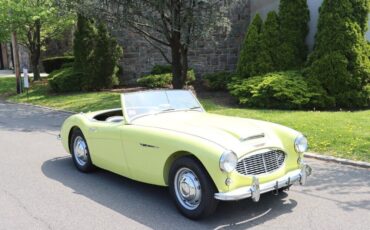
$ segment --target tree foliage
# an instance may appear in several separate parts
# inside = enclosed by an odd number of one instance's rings
[[[226,16],[225,3],[227,2],[216,0],[194,0],[190,1],[176,0],[155,0],[143,1],[121,0],[108,0],[104,1],[96,0],[82,0],[77,2],[80,11],[88,15],[101,18],[111,23],[109,24],[116,29],[120,29],[125,28],[139,34],[155,47],[172,66],[173,80],[173,88],[182,88],[185,84],[188,65],[188,51],[190,46],[198,39],[208,37],[220,26],[229,28],[229,22]]]
[[[281,0],[279,7],[279,13],[280,23],[281,37],[280,54],[285,58],[281,59],[281,70],[293,69],[302,67],[306,60],[307,56],[308,49],[306,43],[306,38],[309,31],[308,23],[310,18],[308,9],[307,0]]]
[[[333,99],[337,107],[343,107],[347,108],[356,107],[360,107],[369,105],[369,93],[366,88],[370,80],[370,70],[369,49],[364,33],[364,26],[363,22],[368,20],[361,15],[356,13],[369,11],[369,1],[339,0],[325,0],[320,10],[320,15],[314,50],[310,56],[308,62],[308,67],[306,70],[307,75],[318,80],[327,92]]]
[[[274,10],[268,14],[266,21],[264,23],[260,37],[260,51],[257,59],[259,68],[259,74],[261,74],[281,70],[281,61],[286,57],[282,57],[279,48],[281,44],[281,37],[279,25],[279,19],[277,14]]]
[[[18,36],[19,42],[27,47],[30,53],[31,63],[35,81],[39,79],[39,61],[42,47],[45,43],[47,38],[58,38],[65,30],[73,24],[74,20],[74,15],[70,12],[61,12],[56,6],[54,0],[0,0],[0,26],[1,30],[0,34],[0,38],[9,39],[10,32],[17,32]]]
[[[263,22],[259,14],[256,14],[251,24],[250,24],[241,49],[237,66],[237,70],[240,76],[244,78],[251,77],[249,76],[254,76],[260,73],[260,67],[258,63],[258,58],[260,53],[261,43],[261,31]]]

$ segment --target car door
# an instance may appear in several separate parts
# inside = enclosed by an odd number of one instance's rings
[[[121,130],[124,125],[124,121],[118,122],[92,121],[89,127],[88,132],[88,143],[91,156],[94,165],[99,167],[116,173],[122,175],[127,175],[127,163],[123,149],[124,142],[122,141]]]

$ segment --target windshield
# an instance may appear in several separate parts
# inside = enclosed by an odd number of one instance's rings
[[[130,121],[138,117],[150,114],[155,114],[164,112],[184,110],[193,110],[202,112],[203,109],[198,101],[195,97],[190,91],[184,90],[159,90],[155,91],[144,91],[124,94],[124,101],[126,113]]]

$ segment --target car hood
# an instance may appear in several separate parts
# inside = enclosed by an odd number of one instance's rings
[[[226,149],[232,150],[239,156],[249,152],[256,148],[273,147],[282,148],[282,144],[273,131],[271,123],[264,122],[256,120],[210,114],[209,113],[193,111],[185,111],[181,112],[173,112],[163,113],[142,117],[137,119],[132,122],[132,125],[137,125],[170,130],[195,136],[212,142]]]

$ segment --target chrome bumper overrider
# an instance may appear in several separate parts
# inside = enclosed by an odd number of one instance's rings
[[[294,182],[298,182],[302,185],[306,184],[307,177],[310,176],[312,170],[310,166],[306,164],[302,164],[301,168],[290,172],[274,181],[268,182],[269,183],[259,184],[258,178],[254,176],[253,181],[251,186],[242,187],[228,192],[220,193],[215,193],[214,195],[215,199],[219,200],[228,201],[232,201],[239,200],[251,197],[254,202],[258,202],[261,194],[276,190],[285,187],[292,185]]]

